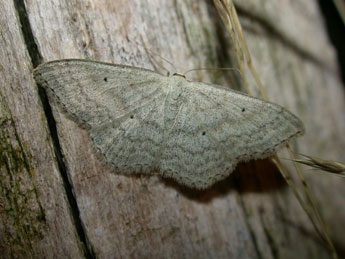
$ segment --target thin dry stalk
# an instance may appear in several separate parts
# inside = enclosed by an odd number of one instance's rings
[[[240,73],[243,81],[243,85],[245,90],[248,94],[251,94],[248,85],[245,72],[245,65],[244,58],[245,60],[244,54],[241,48],[241,45],[235,30],[234,25],[233,16],[229,15],[231,13],[230,8],[230,7],[227,2],[219,0],[214,0],[214,3],[217,10],[221,18],[224,23],[227,30],[230,35],[231,40],[233,45],[236,56],[237,62],[239,66]]]
[[[305,157],[308,159],[295,159],[294,161],[299,163],[302,164],[307,165],[314,168],[314,169],[318,169],[327,172],[338,175],[344,177],[345,177],[345,164],[343,163],[329,160],[325,160],[320,158],[307,155],[300,154],[300,155]]]
[[[315,229],[321,238],[324,240],[323,236],[318,227],[313,217],[312,218],[312,213],[309,207],[309,206],[306,205],[302,198],[302,197],[298,191],[297,192],[296,186],[292,180],[288,172],[285,168],[281,162],[281,161],[277,155],[275,155],[272,159],[277,166],[283,177],[286,182],[292,190],[297,199],[302,206],[301,206],[308,216],[312,223]]]
[[[323,219],[316,204],[316,202],[312,195],[312,194],[306,182],[303,174],[301,168],[298,163],[294,162],[295,167],[301,181],[304,187],[305,196],[306,196],[308,201],[309,201],[318,221],[321,225],[327,245],[328,245],[333,257],[333,258],[337,258],[337,256],[335,248],[331,239],[330,238],[327,225]],[[290,146],[288,145],[287,144],[287,148],[291,158],[294,158],[294,155]]]
[[[258,86],[262,96],[263,96],[264,100],[268,100],[268,98],[266,92],[262,83],[253,65],[251,57],[245,38],[243,34],[242,28],[237,14],[233,1],[231,1],[230,8],[230,16],[233,17],[234,26],[236,33],[238,36],[239,40],[244,52],[244,56],[246,57],[246,61],[249,68]]]

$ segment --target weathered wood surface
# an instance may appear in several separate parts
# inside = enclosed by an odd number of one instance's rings
[[[52,254],[62,258],[68,256],[76,258],[83,256],[82,244],[77,233],[58,167],[54,156],[53,147],[42,106],[37,87],[32,77],[32,64],[26,46],[16,11],[11,1],[0,1],[0,30],[1,34],[0,47],[0,158],[0,258],[50,258]]]
[[[272,164],[267,160],[243,165],[228,179],[206,191],[199,192],[186,189],[156,176],[148,177],[133,177],[116,175],[103,166],[91,149],[86,132],[79,128],[54,106],[52,107],[57,129],[63,161],[57,166],[52,141],[46,120],[49,112],[44,113],[39,94],[31,73],[32,67],[36,66],[38,53],[43,57],[42,61],[65,58],[82,58],[152,68],[153,64],[144,48],[144,43],[149,50],[169,59],[181,73],[191,68],[231,66],[231,47],[226,33],[210,1],[151,1],[147,0],[127,1],[66,1],[51,1],[26,1],[24,11],[9,1],[0,2],[1,49],[1,90],[1,182],[0,253],[6,257],[21,257],[50,258],[94,256],[101,258],[290,258],[329,258],[328,252],[320,243],[308,219]],[[336,70],[334,52],[327,39],[316,1],[280,1],[278,7],[266,1],[238,1],[239,12],[256,67],[272,100],[290,109],[305,122],[308,133],[293,145],[298,152],[345,161],[344,151],[345,145],[344,92]],[[344,180],[336,177],[305,171],[330,229],[331,235],[342,254],[345,211],[343,204],[345,195]],[[224,74],[201,71],[187,76],[192,79],[237,87],[238,77],[233,72]],[[24,20],[26,11],[31,31],[21,30]],[[28,34],[36,41],[37,51],[30,42]],[[77,207],[69,194],[72,189]],[[63,179],[70,181],[70,185],[63,184]],[[81,247],[86,244],[86,253]]]

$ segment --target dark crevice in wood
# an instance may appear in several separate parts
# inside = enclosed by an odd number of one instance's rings
[[[80,217],[80,213],[76,199],[73,193],[73,185],[70,181],[68,175],[66,166],[64,162],[62,151],[57,132],[56,122],[53,116],[50,104],[49,104],[46,92],[42,87],[38,86],[38,94],[39,94],[47,121],[54,147],[54,152],[56,157],[59,170],[63,181],[64,187],[69,204],[76,229],[80,240],[84,247],[84,254],[86,258],[96,258],[95,254],[86,234],[83,223]],[[24,2],[21,0],[15,0],[14,5],[16,9],[21,26],[23,38],[25,43],[33,65],[35,67],[41,63],[42,58],[38,50],[38,48],[35,42],[26,10]]]
[[[22,34],[24,39],[24,43],[26,44],[28,52],[30,56],[32,63],[34,67],[38,66],[41,62],[42,58],[38,50],[38,48],[34,40],[33,34],[31,28],[27,14],[23,0],[14,0],[14,5],[16,10],[18,14],[19,21],[21,25]]]
[[[340,15],[335,5],[335,1],[331,1],[317,0],[324,19],[328,34],[330,40],[334,46],[337,52],[337,57],[341,72],[342,80],[345,86],[345,36],[344,38],[345,32],[345,27]]]

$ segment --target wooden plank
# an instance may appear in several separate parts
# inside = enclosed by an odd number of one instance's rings
[[[1,258],[49,258],[53,255],[57,258],[71,257],[78,258],[82,257],[84,253],[72,219],[70,206],[67,200],[59,171],[56,164],[52,145],[46,120],[36,86],[32,76],[32,67],[30,58],[27,51],[18,17],[12,1],[1,1],[0,6],[1,13],[0,24],[1,37],[0,42],[0,155],[0,213],[0,250]]]
[[[274,166],[267,161],[246,164],[226,180],[207,191],[200,192],[189,190],[155,176],[149,177],[133,177],[116,175],[102,165],[91,149],[87,135],[53,105],[62,152],[76,198],[86,235],[97,257],[132,257],[245,258],[328,258],[328,253],[318,242],[310,223],[290,192],[282,182]],[[45,61],[64,58],[85,58],[149,68],[154,66],[144,48],[145,44],[150,51],[169,59],[177,68],[179,72],[198,67],[222,67],[231,64],[231,49],[218,49],[230,45],[213,7],[204,2],[182,1],[87,1],[27,1],[26,6],[32,30],[39,50]],[[248,15],[249,10],[242,18],[255,63],[272,99],[299,115],[306,124],[308,134],[295,145],[298,150],[311,154],[332,154],[334,159],[343,159],[344,140],[339,139],[345,128],[343,116],[340,112],[344,110],[343,90],[336,74],[330,71],[335,63],[333,55],[315,55],[315,51],[307,51],[308,45],[298,43],[296,48],[286,43],[285,37],[271,37],[266,25],[274,24],[274,19],[262,22]],[[344,193],[344,182],[329,175],[311,178],[314,190],[321,190],[325,197],[319,197],[322,210],[331,226],[333,236],[341,244],[339,219],[344,218],[344,211],[339,204]],[[238,80],[234,74],[221,76],[217,73],[199,71],[188,78],[236,87]],[[316,32],[319,38],[326,39],[322,26],[314,24],[297,12],[290,11],[290,19],[294,19],[294,14]],[[331,46],[323,43],[325,53],[333,53]],[[278,26],[278,32],[288,35],[283,26]],[[300,34],[307,34],[303,27],[296,27]],[[304,49],[311,58],[307,58],[299,49]],[[289,1],[283,1],[286,6]]]

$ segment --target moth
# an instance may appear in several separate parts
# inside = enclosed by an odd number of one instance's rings
[[[71,119],[88,132],[93,146],[103,158],[104,162],[118,173],[125,174],[139,173],[148,174],[158,171],[161,176],[175,179],[179,183],[193,188],[204,189],[225,178],[231,174],[239,162],[269,157],[279,148],[295,137],[304,133],[303,123],[293,114],[281,106],[216,85],[188,81],[182,75],[163,76],[153,71],[141,68],[79,59],[55,60],[38,66],[34,71],[35,80],[48,91],[49,98],[54,98]]]

